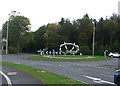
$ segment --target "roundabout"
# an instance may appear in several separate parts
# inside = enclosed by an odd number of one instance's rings
[[[107,59],[103,56],[93,56],[95,57],[88,55],[54,55],[56,56],[50,55],[45,55],[41,56],[39,55],[35,55],[37,56],[25,57],[25,59],[34,60],[48,61],[65,61],[70,62],[68,61],[72,62],[70,61],[77,61],[75,62],[82,61],[100,61],[111,60],[111,58],[107,58]]]
[[[83,57],[60,57],[54,56],[56,57],[52,56],[42,56],[48,58],[52,58],[65,59],[85,59],[94,58],[96,58],[91,56]]]

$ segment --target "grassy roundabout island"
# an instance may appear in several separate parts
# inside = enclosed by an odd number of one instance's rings
[[[3,65],[15,68],[19,69],[23,71],[32,75],[38,79],[43,81],[45,85],[46,84],[67,84],[64,86],[69,86],[70,84],[74,84],[74,86],[90,86],[92,85],[85,84],[79,81],[65,77],[65,76],[60,75],[46,71],[47,70],[37,68],[24,65],[11,63],[3,62],[2,63]]]
[[[111,60],[111,58],[106,58],[103,56],[95,56],[81,55],[74,55],[76,56],[68,55],[56,55],[54,56],[51,55],[47,56],[35,56],[27,57],[27,59],[37,60],[50,61],[98,61]]]

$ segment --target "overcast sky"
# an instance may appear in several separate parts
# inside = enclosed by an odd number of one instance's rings
[[[1,0],[0,5],[0,11],[1,9],[0,16],[0,29],[2,29],[2,24],[9,19],[8,18],[8,14],[10,14],[12,10],[13,11],[17,11],[19,12],[26,17],[30,19],[31,24],[32,28],[31,30],[33,31],[37,30],[40,26],[45,25],[47,25],[49,23],[54,23],[60,21],[62,17],[67,18],[69,18],[71,20],[81,18],[87,13],[88,13],[91,18],[98,19],[101,17],[106,18],[106,16],[110,17],[113,13],[117,13],[118,15],[118,1],[120,0]]]

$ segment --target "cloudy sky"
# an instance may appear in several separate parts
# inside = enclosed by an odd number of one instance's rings
[[[0,13],[0,29],[2,29],[2,24],[6,21],[8,20],[8,14],[12,13],[11,12],[11,11],[15,11],[19,12],[26,17],[30,19],[31,24],[32,28],[31,30],[33,31],[37,30],[40,26],[45,25],[49,23],[54,23],[60,21],[62,17],[67,18],[69,18],[71,20],[81,18],[87,13],[88,13],[91,18],[98,19],[101,17],[106,18],[106,16],[110,17],[113,13],[117,13],[118,15],[118,1],[120,0],[1,0],[0,7],[1,12]]]

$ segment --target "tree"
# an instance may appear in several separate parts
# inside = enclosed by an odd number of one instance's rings
[[[21,49],[20,44],[21,46],[22,42],[21,39],[24,34],[28,31],[30,30],[29,24],[30,26],[30,20],[27,18],[23,16],[17,16],[13,15],[11,16],[10,17],[8,22],[7,20],[3,26],[3,30],[2,28],[3,33],[2,37],[3,37],[7,38],[6,37],[7,23],[9,23],[9,28],[8,26],[9,30],[9,34],[8,32],[9,36],[9,41],[8,39],[9,46],[16,48],[16,49],[13,50],[17,50],[18,54]],[[11,52],[11,49],[10,51],[11,48],[9,48],[9,52]]]
[[[88,46],[84,45],[80,47],[80,52],[84,54],[82,55],[90,55],[91,54],[91,50]]]
[[[12,15],[9,20],[9,22],[7,20],[3,25],[2,33],[2,37],[6,38],[7,23],[9,23],[9,48],[9,52],[14,53],[19,52],[19,50],[23,52],[36,53],[38,49],[43,49],[48,48],[48,50],[54,50],[52,49],[58,50],[60,45],[61,44],[65,42],[70,42],[75,43],[80,46],[80,52],[82,52],[84,54],[91,54],[93,39],[93,28],[94,26],[92,22],[95,21],[91,18],[90,18],[88,14],[87,14],[83,16],[83,18],[75,20],[71,22],[69,19],[61,18],[61,21],[57,23],[50,23],[46,25],[41,26],[37,31],[33,32],[28,31],[30,30],[29,24],[30,26],[30,20],[27,18],[23,16],[18,16]],[[114,14],[108,19],[103,19],[102,16],[98,22],[95,19],[96,24],[94,25],[96,26],[95,33],[95,49],[98,51],[95,51],[95,54],[99,55],[103,55],[104,50],[119,52],[120,52],[120,47],[119,49],[120,41],[120,16]]]
[[[46,45],[49,50],[58,49],[59,48],[60,36],[58,33],[58,31],[61,27],[60,24],[52,23],[50,24],[49,25],[48,23],[47,28],[44,34],[44,37],[46,41]]]
[[[59,23],[61,26],[64,25],[65,21],[64,17],[63,19],[62,17],[61,20]]]
[[[34,48],[35,50],[42,49],[46,47],[45,42],[46,44],[46,38],[45,40],[44,35],[46,31],[47,27],[44,25],[42,26],[36,31],[35,30],[34,37],[34,45],[35,47]]]
[[[62,36],[64,36],[65,40],[65,42],[73,42],[71,43],[77,42],[79,32],[78,31],[77,26],[76,28],[75,23],[71,23],[69,19],[67,19],[65,20],[64,18],[64,23],[59,30],[59,34]]]
[[[102,45],[103,47],[105,45],[104,42],[105,39],[104,38],[105,33],[104,30],[104,26],[105,20],[101,17],[99,21],[96,26],[97,27],[96,32],[96,39],[98,46]]]
[[[81,19],[77,19],[77,22],[79,31],[79,35],[78,42],[80,46],[85,45],[86,45],[90,47],[92,44],[92,35],[93,29],[92,18],[91,20],[87,14]]]
[[[33,50],[34,47],[34,44],[31,43],[34,42],[34,32],[26,32],[21,38],[22,43],[21,44],[21,51],[27,53],[27,51],[31,51],[32,50],[33,52],[34,48]],[[31,44],[31,48],[30,46]]]

